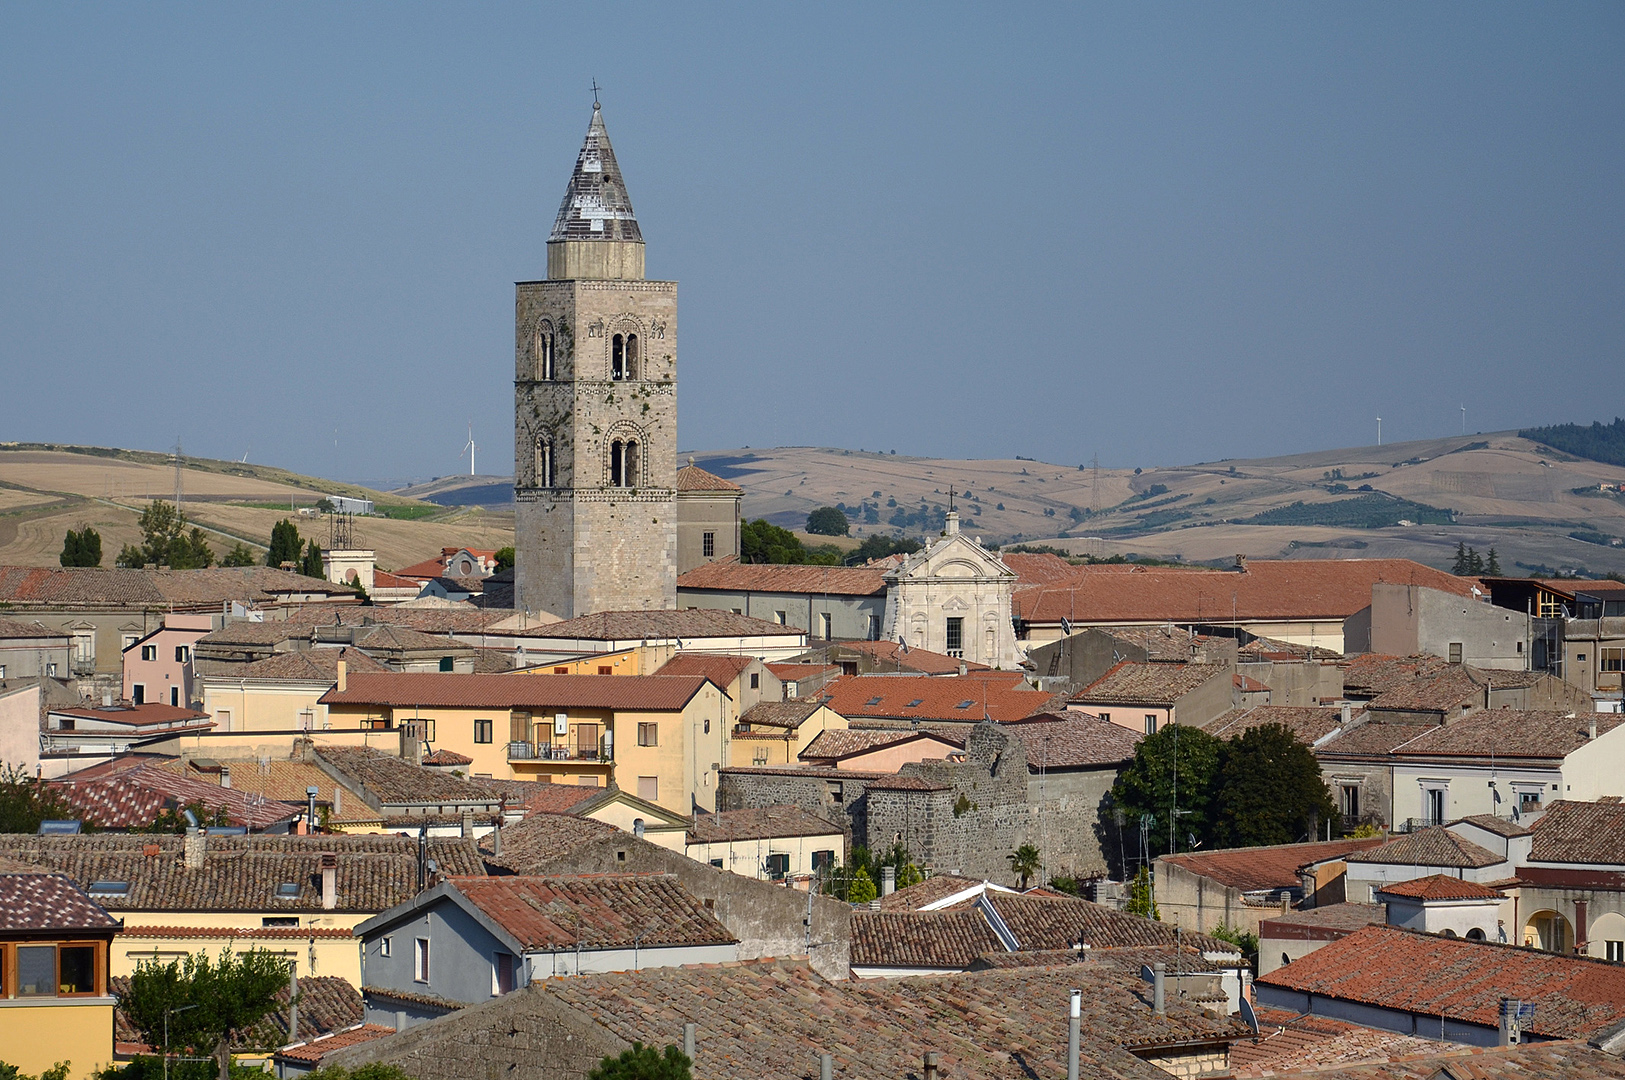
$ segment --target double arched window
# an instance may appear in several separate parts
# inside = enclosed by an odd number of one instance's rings
[[[611,347],[611,376],[614,381],[638,379],[639,348],[638,337],[635,333],[623,334],[618,333],[612,336]]]
[[[624,439],[617,438],[611,441],[609,461],[609,486],[616,487],[636,488],[640,486],[641,459],[639,443],[634,439]]]
[[[554,449],[551,439],[545,434],[537,434],[534,440],[534,486],[544,488],[556,487],[555,460]]]
[[[534,351],[536,367],[536,378],[541,381],[551,381],[555,379],[555,336],[550,323],[543,321],[537,328],[534,344]]]

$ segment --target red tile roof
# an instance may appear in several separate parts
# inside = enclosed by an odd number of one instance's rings
[[[1120,764],[1133,758],[1142,734],[1087,714],[1074,712],[1055,719],[1026,719],[1020,722],[1002,725],[1004,731],[1017,737],[1023,743],[1029,772],[1054,769],[1085,768]]]
[[[1080,577],[1081,568],[1056,555],[1045,553],[1000,552],[999,559],[1016,574],[1016,588],[1038,585],[1053,585],[1073,582]]]
[[[473,760],[470,756],[447,749],[439,749],[423,758],[422,764],[426,766],[446,767],[451,766],[465,766],[471,764]]]
[[[1497,890],[1475,882],[1444,874],[1435,874],[1400,882],[1383,885],[1378,892],[1384,895],[1427,901],[1480,900],[1505,899],[1505,895]]]
[[[653,674],[668,676],[700,676],[708,679],[719,688],[726,690],[756,661],[754,657],[747,656],[684,651],[675,655]]]
[[[916,910],[969,888],[983,884],[980,880],[945,874],[938,874],[914,885],[897,890],[881,900],[882,910]]]
[[[704,564],[679,575],[678,589],[818,595],[883,596],[886,590],[884,572],[878,568],[791,564],[741,564],[731,558]]]
[[[0,934],[40,931],[97,931],[118,929],[120,922],[89,897],[68,877],[52,873],[0,873]]]
[[[1260,1024],[1260,1038],[1241,1040],[1231,1045],[1230,1067],[1237,1078],[1276,1076],[1290,1069],[1387,1060],[1425,1054],[1436,1058],[1441,1048],[1439,1041],[1369,1028],[1327,1017],[1256,1005],[1255,1014]]]
[[[1449,665],[1443,658],[1429,655],[1403,656],[1369,653],[1349,657],[1343,664],[1345,693],[1362,697],[1373,697],[1421,678],[1429,678],[1448,669]]]
[[[706,682],[700,677],[494,674],[418,673],[363,674],[348,678],[345,691],[330,690],[319,699],[324,704],[352,704],[398,708],[418,706],[457,708],[511,709],[586,708],[667,711],[681,710]]]
[[[0,566],[0,603],[21,606],[90,604],[165,609],[189,609],[219,611],[224,600],[256,605],[279,601],[291,595],[317,595],[348,601],[356,595],[350,587],[270,567],[169,570]]]
[[[708,491],[734,493],[743,493],[744,488],[697,466],[691,463],[685,466],[679,467],[676,473],[676,490],[680,492],[689,491]]]
[[[1448,724],[1428,727],[1415,737],[1395,747],[1391,753],[1405,757],[1511,757],[1541,759],[1562,759],[1588,742],[1592,723],[1600,736],[1625,723],[1625,715],[1614,713],[1577,713],[1566,711],[1527,711],[1504,709],[1485,709]]]
[[[1616,799],[1588,803],[1562,800],[1549,804],[1545,814],[1531,827],[1533,834],[1529,861],[1536,862],[1596,864],[1616,866],[1625,864],[1625,805]]]
[[[1371,587],[1378,582],[1421,585],[1462,596],[1470,595],[1470,582],[1406,559],[1250,561],[1245,572],[1153,569],[1144,573],[1084,574],[1074,584],[1018,589],[1013,600],[1017,617],[1029,623],[1059,623],[1064,616],[1076,623],[1105,622],[1217,622],[1232,619],[1344,619],[1371,605]]]
[[[71,636],[62,631],[49,628],[38,622],[25,622],[7,619],[0,619],[0,639],[58,639],[65,644]]]
[[[64,779],[50,783],[85,819],[105,829],[119,830],[146,827],[165,808],[177,810],[198,803],[211,812],[224,811],[230,825],[244,825],[260,831],[299,816],[303,808],[255,794],[184,776],[154,765],[146,765],[86,780]]]
[[[590,948],[644,947],[732,944],[738,940],[671,876],[658,874],[624,874],[569,877],[510,876],[454,879],[450,883],[473,904],[515,937],[527,950],[580,945]]]
[[[286,1046],[276,1052],[277,1060],[315,1064],[319,1064],[325,1055],[340,1049],[361,1044],[396,1033],[394,1028],[368,1023],[364,1023],[306,1041]]]
[[[120,937],[126,939],[218,939],[291,940],[353,940],[353,933],[349,928],[308,926],[304,927],[212,927],[181,925],[170,926],[156,925],[133,925],[121,930]]]
[[[1406,834],[1348,856],[1348,862],[1416,866],[1431,866],[1464,869],[1478,869],[1505,861],[1502,856],[1461,837],[1442,826],[1434,826]]]
[[[820,732],[798,756],[801,761],[833,762],[888,747],[919,740],[933,741],[953,749],[964,749],[964,739],[932,731],[918,731],[905,729],[861,730],[833,729]]]
[[[922,912],[905,910],[854,911],[851,923],[850,963],[855,967],[917,967],[931,969],[965,969],[982,953],[1005,951],[1000,940],[990,927],[980,910],[959,910]]]
[[[760,727],[794,730],[823,707],[824,703],[818,696],[780,701],[761,701],[744,712],[739,718],[740,725],[748,725],[753,729]]]
[[[1625,1021],[1625,968],[1602,961],[1407,931],[1391,927],[1371,926],[1331,943],[1256,980],[1263,985],[1437,1017],[1442,1014],[1492,1029],[1498,1026],[1499,1000],[1510,996],[1535,1006],[1534,1017],[1524,1025],[1526,1032],[1548,1038],[1589,1038]]]
[[[566,640],[581,641],[622,641],[680,639],[690,640],[711,637],[772,637],[795,636],[805,638],[806,632],[790,626],[728,612],[696,608],[683,610],[641,610],[598,613],[540,626],[528,632],[527,637],[548,641]]]
[[[203,677],[333,684],[337,677],[337,664],[343,660],[349,676],[385,673],[391,670],[359,649],[346,647],[306,649],[278,653],[264,659],[247,663],[214,664]]]
[[[1158,862],[1169,862],[1195,874],[1210,878],[1225,886],[1245,892],[1282,889],[1301,885],[1297,869],[1309,864],[1346,856],[1380,846],[1383,838],[1350,838],[1336,841],[1234,849],[1161,856]]]
[[[1219,665],[1160,663],[1137,663],[1124,661],[1117,664],[1098,679],[1071,697],[1072,701],[1084,704],[1172,706],[1182,697],[1213,679],[1227,675],[1227,670]]]
[[[720,811],[709,814],[696,814],[688,834],[688,843],[711,843],[797,837],[841,836],[843,831],[840,826],[794,806],[772,806]],[[838,856],[841,844],[837,841]]]
[[[985,704],[987,717],[997,721],[1014,721],[1027,717],[1051,701],[1051,694],[1027,688],[1020,673],[994,673],[942,677],[882,675],[844,676],[824,688],[831,709],[849,718],[879,718],[970,723],[982,720]]]
[[[986,671],[991,669],[986,665],[967,661],[916,647],[905,649],[896,641],[850,641],[841,643],[838,650],[850,650],[871,656],[879,667],[935,675],[956,674],[962,664],[969,671]]]
[[[1475,680],[1464,666],[1456,665],[1442,671],[1399,684],[1379,695],[1369,703],[1369,709],[1383,711],[1406,711],[1441,712],[1452,718],[1465,706],[1469,709],[1484,706],[1487,701],[1486,687]]]
[[[51,707],[49,711],[55,715],[135,727],[191,725],[201,721],[208,721],[210,714],[190,709],[156,703],[117,705],[110,708],[92,705],[64,706]]]
[[[1226,739],[1256,727],[1273,724],[1287,727],[1301,741],[1310,745],[1337,729],[1341,723],[1341,710],[1337,708],[1272,706],[1266,705],[1232,709],[1202,726],[1209,734]]]

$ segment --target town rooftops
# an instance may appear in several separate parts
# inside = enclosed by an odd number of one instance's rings
[[[1495,865],[1504,861],[1504,857],[1462,837],[1442,826],[1432,826],[1402,835],[1379,845],[1349,855],[1346,860],[1351,863],[1426,866],[1460,869],[1475,869]]]
[[[65,632],[49,628],[38,622],[29,622],[0,618],[0,640],[25,640],[50,639],[65,642],[71,637]]]
[[[1160,856],[1158,861],[1168,863],[1243,892],[1270,891],[1301,886],[1298,869],[1310,864],[1349,856],[1383,844],[1382,838],[1348,838],[1334,841],[1234,849]]]
[[[527,636],[544,640],[607,641],[691,640],[712,637],[806,637],[805,632],[793,627],[729,612],[695,608],[684,610],[663,609],[602,612],[540,626],[528,632]]]
[[[366,673],[347,678],[346,690],[331,689],[319,699],[322,704],[409,708],[415,706],[450,708],[519,709],[575,708],[662,711],[681,711],[707,681],[697,676],[628,676],[414,673],[384,673]]]
[[[731,557],[703,564],[685,572],[677,578],[680,589],[813,595],[884,596],[887,587],[883,571],[877,568],[792,564],[741,564]]]
[[[1505,709],[1486,709],[1444,725],[1428,727],[1416,737],[1396,746],[1392,753],[1408,757],[1476,757],[1560,759],[1589,742],[1592,724],[1600,737],[1625,721],[1625,715],[1614,713],[1577,713],[1566,711],[1524,711]]]
[[[0,602],[16,607],[98,606],[220,611],[222,603],[233,601],[251,606],[283,602],[296,597],[349,601],[356,596],[352,587],[269,567],[221,568],[186,570],[0,566]]]
[[[1416,1075],[1437,1080],[1440,1053],[1463,1053],[1467,1050],[1444,1050],[1438,1041],[1376,1029],[1324,1016],[1261,1006],[1254,1007],[1262,1037],[1233,1043],[1229,1062],[1236,1078],[1297,1075],[1296,1069],[1318,1069],[1331,1063],[1356,1062],[1369,1068],[1373,1063],[1406,1060],[1423,1054],[1435,1059],[1428,1071]],[[1380,1074],[1393,1080],[1413,1075],[1408,1072],[1396,1075],[1391,1066]],[[1483,1073],[1473,1073],[1475,1080],[1482,1080]]]
[[[237,1033],[233,1045],[233,1051],[262,1051],[268,1047],[282,1046],[293,1040],[314,1040],[342,1030],[353,1030],[362,1018],[362,999],[355,987],[343,977],[306,975],[298,979],[299,1001],[297,1033],[288,1032],[289,1011],[287,1005],[290,989],[285,979],[274,995],[279,1003],[267,1016],[247,1030]],[[141,1034],[120,1003],[114,1014],[114,1039],[119,1055],[152,1054],[156,1049],[141,1042]],[[129,994],[130,976],[113,976],[108,979],[109,994],[121,1000]],[[373,1029],[393,1034],[393,1028]]]
[[[577,847],[592,844],[623,833],[614,826],[594,819],[565,813],[533,812],[517,823],[500,829],[500,841],[495,833],[489,834],[480,841],[480,847],[487,863],[517,873],[531,873],[536,866],[553,862]]]
[[[303,914],[323,912],[321,886],[323,854],[336,855],[336,908],[340,912],[379,912],[417,893],[418,839],[391,835],[253,836],[207,836],[200,870],[185,866],[182,836],[143,834],[103,834],[72,836],[0,835],[0,855],[45,867],[70,878],[111,911],[199,911]],[[445,874],[484,874],[484,866],[471,840],[429,838],[428,855]]]
[[[949,970],[963,970],[984,953],[1006,951],[981,910],[971,909],[925,912],[909,910],[854,911],[851,926],[850,962],[855,967],[892,967]]]
[[[733,684],[743,672],[756,662],[754,657],[748,656],[683,651],[675,655],[653,674],[668,676],[699,676],[709,679],[714,685],[725,690]]]
[[[386,673],[390,670],[359,649],[351,648],[315,648],[276,653],[264,659],[245,663],[223,664],[219,661],[199,661],[212,665],[201,677],[224,677],[234,680],[289,682],[329,684],[336,682],[338,662],[344,661],[349,676]],[[450,646],[450,642],[442,638],[442,644]]]
[[[1462,710],[1484,705],[1486,701],[1486,685],[1475,680],[1465,665],[1455,665],[1442,671],[1401,683],[1380,694],[1369,702],[1368,708],[1375,711],[1440,712],[1451,718]]]
[[[681,492],[702,492],[743,493],[742,487],[697,466],[690,460],[689,464],[679,467],[676,473],[676,491]]]
[[[1068,583],[1080,577],[1081,568],[1073,565],[1063,558],[1050,553],[1000,552],[999,559],[1017,575],[1017,588]]]
[[[1484,900],[1501,900],[1506,898],[1502,892],[1481,884],[1445,874],[1434,874],[1423,877],[1384,885],[1377,891],[1384,896],[1395,897],[1426,902]]]
[[[87,704],[51,707],[49,711],[52,716],[86,720],[135,728],[162,728],[188,727],[198,725],[209,726],[209,713],[158,703],[130,704],[116,704],[108,707]]]
[[[319,746],[313,751],[321,761],[382,804],[451,804],[453,811],[468,808],[468,804],[496,809],[502,801],[501,795],[490,788],[434,769],[423,768],[401,758],[370,747],[354,746]]]
[[[1625,806],[1617,797],[1591,802],[1561,800],[1548,804],[1547,810],[1532,827],[1530,862],[1596,864],[1614,866],[1625,864]]]
[[[455,878],[446,883],[512,936],[526,950],[569,947],[618,948],[732,944],[737,941],[673,876],[660,874],[603,874],[562,877],[515,876]]]
[[[86,779],[66,778],[49,783],[85,820],[105,829],[139,829],[149,825],[165,808],[179,813],[182,808],[200,804],[208,813],[224,813],[228,823],[259,831],[287,823],[302,813],[300,807],[175,773],[157,765],[144,765]]]
[[[739,718],[738,723],[751,729],[770,728],[793,731],[825,705],[821,698],[800,698],[783,701],[761,701],[744,712]]]
[[[1137,663],[1124,661],[1117,664],[1088,686],[1072,696],[1071,700],[1082,704],[1172,706],[1180,699],[1213,678],[1228,674],[1227,670],[1219,665],[1164,663]]]
[[[1380,903],[1370,904],[1343,902],[1290,911],[1261,921],[1258,933],[1260,938],[1282,940],[1337,940],[1365,926],[1386,924],[1386,906]]]
[[[1470,596],[1471,582],[1406,559],[1351,559],[1347,560],[1252,560],[1240,571],[1209,571],[1157,568],[1140,573],[1082,574],[1074,582],[1016,590],[1013,604],[1017,618],[1029,623],[1059,623],[1064,618],[1093,623],[1226,622],[1232,620],[1345,619],[1371,605],[1372,586],[1379,582],[1421,585],[1462,596]]]
[[[334,822],[377,821],[377,816],[354,788],[344,788],[328,773],[313,762],[269,758],[231,759],[192,758],[164,758],[150,762],[153,766],[195,782],[222,787],[229,769],[230,789],[246,796],[281,802],[295,808],[306,805],[308,787],[317,786],[317,805],[329,807]],[[82,770],[63,779],[75,780],[88,774]]]
[[[0,935],[13,936],[39,933],[116,931],[121,924],[68,877],[51,873],[0,873]]]
[[[275,1053],[275,1060],[297,1063],[304,1065],[319,1065],[327,1054],[396,1033],[394,1028],[370,1023],[361,1023],[284,1046]]]
[[[840,643],[833,651],[832,655],[848,652],[862,653],[872,658],[877,671],[893,668],[898,671],[938,675],[956,674],[962,666],[968,671],[990,671],[987,665],[971,662],[917,647],[906,647],[895,641],[848,641]]]
[[[687,835],[689,844],[735,842],[782,838],[842,835],[841,827],[797,807],[783,805],[720,811],[709,814],[696,814]]]
[[[945,874],[938,874],[910,886],[897,890],[888,896],[881,898],[882,910],[919,910],[940,902],[967,890],[984,885],[999,891],[1010,891],[980,880]]]
[[[1296,707],[1264,705],[1232,709],[1202,726],[1205,731],[1219,738],[1230,738],[1253,728],[1272,724],[1287,727],[1299,741],[1311,745],[1338,729],[1341,724],[1341,709],[1325,707]]]
[[[1370,699],[1400,686],[1437,675],[1450,667],[1443,658],[1429,655],[1401,656],[1371,653],[1353,655],[1343,662],[1345,693],[1352,697]]]
[[[1133,758],[1142,734],[1087,714],[1073,712],[1066,716],[1049,719],[1045,715],[1001,726],[1001,730],[1019,739],[1024,746],[1029,772],[1036,772],[1059,769],[1092,768],[1118,765]]]
[[[827,686],[824,692],[831,708],[844,717],[976,723],[987,717],[996,721],[1021,720],[1050,702],[1052,694],[1027,688],[1020,673],[985,672],[964,676],[878,675],[844,676]]]
[[[1593,1038],[1625,1021],[1625,968],[1604,961],[1408,931],[1388,926],[1371,926],[1331,943],[1256,980],[1263,986],[1433,1017],[1443,1015],[1490,1029],[1498,1027],[1499,1002],[1504,998],[1515,998],[1535,1006],[1534,1016],[1523,1025],[1526,1032],[1545,1038]]]
[[[835,762],[881,749],[920,740],[933,740],[952,749],[964,749],[964,737],[935,731],[890,728],[881,730],[865,729],[828,729],[815,737],[798,756],[801,761]]]

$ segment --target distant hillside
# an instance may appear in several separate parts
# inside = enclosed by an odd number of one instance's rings
[[[1617,417],[1612,424],[1605,426],[1598,421],[1588,425],[1565,424],[1520,430],[1519,437],[1549,446],[1564,453],[1604,463],[1625,466],[1625,418]]]

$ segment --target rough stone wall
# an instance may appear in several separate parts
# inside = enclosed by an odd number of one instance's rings
[[[1029,802],[1034,808],[1034,818],[1029,829],[1029,840],[1041,849],[1046,876],[1068,876],[1081,879],[1108,873],[1109,863],[1101,846],[1100,811],[1102,802],[1116,780],[1117,768],[1102,768],[1028,773]]]
[[[719,777],[718,810],[757,808],[781,805],[793,805],[839,825],[847,837],[849,847],[854,844],[868,844],[867,786],[870,780],[862,777],[841,778],[837,781],[842,791],[842,798],[836,802],[831,792],[831,778],[819,775],[803,776],[733,772],[724,770]]]
[[[676,463],[676,283],[643,281],[545,281],[519,284],[516,303],[515,436],[516,528],[516,603],[524,610],[548,612],[566,618],[596,611],[675,607],[677,562]],[[638,442],[636,479],[620,487],[609,486],[611,445],[616,440]],[[612,379],[611,346],[616,335],[636,335],[640,345],[634,379]],[[545,333],[553,336],[553,379],[543,381],[538,342]],[[541,474],[536,447],[539,436],[552,447],[552,486]]]

